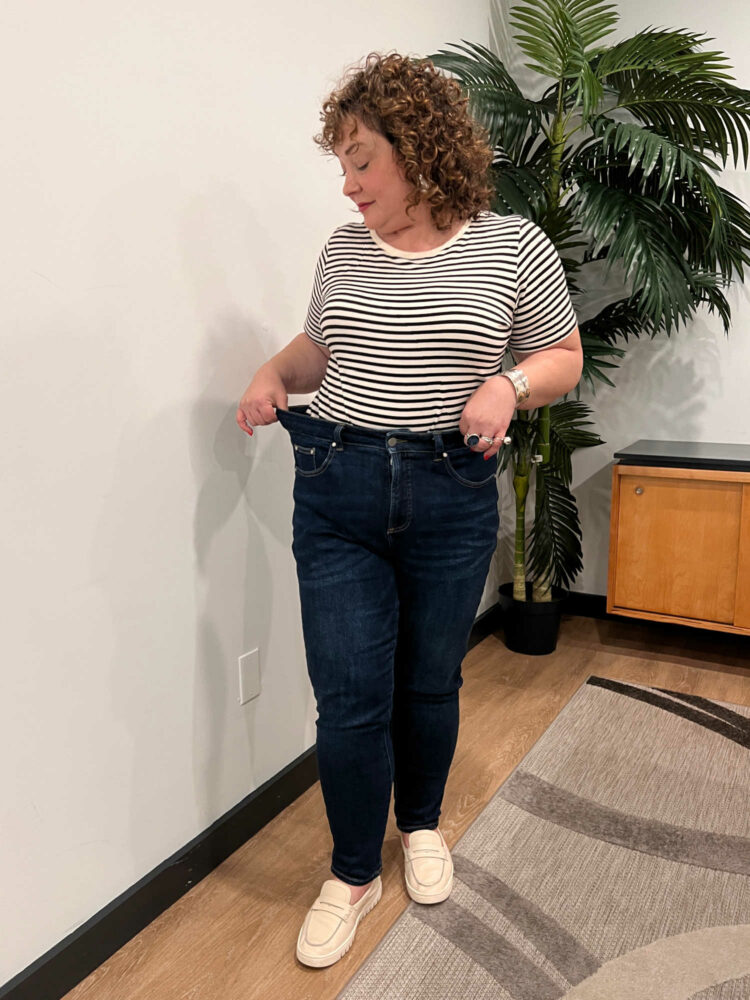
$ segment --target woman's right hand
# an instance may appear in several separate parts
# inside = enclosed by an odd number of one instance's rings
[[[288,409],[288,396],[282,380],[272,367],[264,364],[257,372],[245,392],[239,404],[236,415],[236,421],[241,430],[251,437],[253,433],[252,426],[271,424],[278,420],[273,407]]]

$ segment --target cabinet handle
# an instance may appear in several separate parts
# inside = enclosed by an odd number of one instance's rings
[[[644,491],[643,487],[639,486],[637,486],[634,491],[637,495],[641,495]]]

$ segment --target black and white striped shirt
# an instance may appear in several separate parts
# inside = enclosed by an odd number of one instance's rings
[[[506,345],[526,353],[552,346],[572,333],[577,323],[559,254],[539,226],[518,215],[503,216],[487,211],[466,223],[449,241],[429,251],[409,252],[390,246],[360,221],[336,227],[319,254],[304,330],[314,341],[326,345],[331,355],[325,377],[308,408],[310,416],[380,429],[438,430],[457,427],[467,399],[488,378],[499,373]]]

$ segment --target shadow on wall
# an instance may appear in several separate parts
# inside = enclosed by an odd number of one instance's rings
[[[265,694],[272,694],[260,712],[257,701],[242,707],[241,723],[231,718],[238,701],[238,655],[252,648],[270,649],[275,596],[281,593],[284,608],[276,611],[276,619],[298,620],[296,582],[291,551],[292,453],[278,424],[249,439],[235,424],[236,404],[255,370],[269,355],[261,320],[234,304],[230,281],[216,249],[228,214],[241,219],[246,233],[253,232],[248,206],[224,191],[218,203],[208,195],[190,205],[180,238],[184,281],[199,318],[193,329],[170,335],[194,339],[175,360],[175,372],[194,371],[181,404],[159,408],[153,385],[133,384],[133,416],[122,421],[120,436],[112,439],[113,468],[93,531],[92,574],[111,619],[111,698],[122,739],[129,743],[129,770],[121,790],[130,797],[131,828],[126,835],[131,857],[160,859],[176,845],[156,843],[148,812],[175,802],[176,777],[192,771],[194,806],[181,797],[170,833],[182,845],[181,828],[201,830],[287,762],[290,752],[278,740],[275,695],[290,719],[310,718],[311,689],[304,670],[263,680]],[[284,753],[283,762],[259,758],[260,747]],[[294,735],[301,753],[311,742],[302,725]],[[264,273],[261,278],[284,291],[277,274]],[[227,258],[238,253],[230,238],[223,250]],[[248,247],[243,268],[258,249]],[[298,662],[305,666],[300,637]]]
[[[223,703],[234,708],[238,698],[237,656],[259,647],[263,706],[255,699],[241,708],[246,743],[251,758],[244,770],[253,776],[239,792],[244,795],[288,763],[289,750],[279,739],[280,720],[308,720],[288,737],[301,753],[314,741],[314,699],[305,669],[296,575],[292,552],[293,462],[289,437],[278,423],[255,428],[250,438],[235,423],[236,406],[256,370],[291,338],[271,335],[269,316],[280,315],[279,303],[290,303],[289,270],[279,266],[280,257],[268,252],[272,242],[250,205],[235,187],[223,183],[190,203],[183,224],[183,265],[200,321],[206,329],[197,377],[199,398],[221,398],[221,422],[197,412],[191,428],[191,459],[197,486],[195,547],[206,584],[199,604],[198,621],[203,622],[204,644],[209,653],[212,626],[224,618],[222,663],[228,674],[228,699]],[[298,666],[294,674],[270,669],[280,643],[285,660]],[[207,746],[218,746],[221,741],[222,716],[214,714]],[[245,301],[246,310],[227,313],[226,302]],[[221,531],[229,543],[221,556],[215,541]],[[218,549],[211,569],[206,565],[209,544]],[[224,527],[237,507],[241,508],[233,530]],[[257,759],[256,747],[282,758]]]
[[[626,347],[626,355],[612,377],[616,384],[614,388],[605,385],[597,389],[595,397],[585,386],[580,397],[591,406],[597,430],[605,440],[608,455],[641,438],[672,440],[701,440],[703,427],[700,414],[705,410],[704,395],[710,390],[702,373],[715,370],[720,360],[716,338],[699,318],[689,329],[679,331],[668,338],[663,334],[652,340],[647,337],[632,341]],[[602,447],[581,451],[576,457],[601,459]]]

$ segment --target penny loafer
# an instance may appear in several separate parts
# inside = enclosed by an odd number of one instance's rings
[[[400,834],[405,863],[405,881],[408,894],[415,901],[421,903],[437,903],[446,899],[451,893],[453,881],[453,863],[449,849],[439,829],[410,831],[408,848]]]
[[[359,921],[378,903],[382,894],[382,876],[377,876],[357,903],[350,904],[350,887],[335,879],[329,879],[324,882],[320,893],[306,916],[298,936],[296,953],[299,961],[308,966],[325,967],[334,964],[348,951],[353,942]]]

